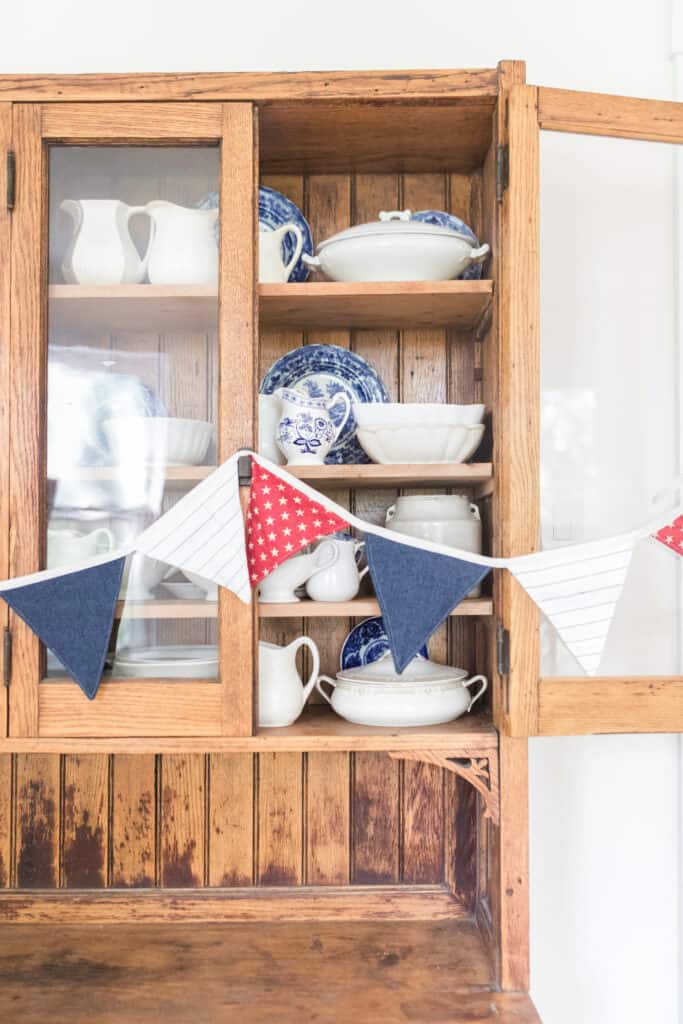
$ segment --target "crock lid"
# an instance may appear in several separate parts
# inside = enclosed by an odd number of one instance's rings
[[[413,686],[417,684],[427,684],[453,682],[462,682],[469,675],[464,669],[443,665],[421,657],[415,657],[401,674],[397,673],[391,655],[388,653],[376,662],[357,668],[340,671],[337,675],[339,682],[390,683],[397,685]]]
[[[355,238],[382,235],[438,236],[460,239],[471,247],[473,241],[466,235],[440,225],[430,224],[420,221],[411,220],[412,214],[411,210],[380,212],[379,220],[351,227],[342,231],[319,243],[317,247],[318,251],[335,242]]]

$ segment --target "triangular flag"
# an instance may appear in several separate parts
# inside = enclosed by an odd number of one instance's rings
[[[276,567],[317,539],[347,528],[349,523],[313,500],[297,488],[252,459],[252,482],[247,517],[247,554],[251,584],[254,588]]]
[[[435,630],[468,593],[489,573],[489,568],[425,550],[369,533],[365,535],[365,551],[397,672],[402,672]]]
[[[124,556],[75,571],[41,578],[37,582],[16,586],[0,586],[0,595],[14,611],[58,658],[89,699],[93,699],[98,691],[111,632],[125,560]]]
[[[547,551],[512,559],[509,566],[510,570],[555,628],[566,646],[588,675],[594,675],[598,668],[617,603],[621,595],[638,532],[611,538]]]
[[[651,536],[680,555],[683,555],[683,516],[678,516],[669,524],[663,527]]]
[[[250,603],[251,599],[246,557],[243,516],[240,502],[237,455],[233,455],[141,534],[135,544],[136,549],[148,556],[183,570],[187,570],[232,591],[245,603]]]

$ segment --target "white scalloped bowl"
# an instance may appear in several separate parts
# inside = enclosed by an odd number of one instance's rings
[[[469,426],[482,423],[486,407],[482,404],[470,404],[464,405],[441,403],[360,403],[353,402],[353,412],[357,425],[362,428],[394,428],[410,426],[429,427],[428,428],[461,425]]]
[[[105,420],[101,425],[113,457],[123,466],[142,463],[181,465],[200,465],[205,458],[214,433],[213,424],[200,420],[176,418],[133,416],[125,416]]]
[[[430,426],[414,424],[400,427],[357,428],[356,437],[367,454],[376,464],[400,464],[463,463],[475,453],[481,442],[485,431],[485,424]]]

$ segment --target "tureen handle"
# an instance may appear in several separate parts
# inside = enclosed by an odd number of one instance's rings
[[[490,251],[490,247],[486,242],[478,248],[473,249],[468,256],[468,264],[475,264],[482,263],[488,255]]]
[[[331,695],[327,694],[323,687],[323,683],[327,683],[331,686],[333,691],[336,686],[336,681],[325,675],[321,675],[316,682],[316,688],[330,705],[332,704]]]
[[[318,269],[321,267],[321,263],[320,259],[316,256],[312,256],[305,252],[301,252],[301,259],[307,266]]]
[[[488,683],[486,677],[482,675],[476,675],[467,680],[464,681],[462,685],[468,687],[477,682],[481,682],[481,686],[475,695],[471,697],[467,710],[470,711],[475,703],[483,694],[486,691]]]
[[[394,210],[396,211],[381,211],[379,214],[379,220],[383,222],[394,221],[398,221],[407,222],[411,220],[412,214],[411,210],[407,209],[402,211]]]

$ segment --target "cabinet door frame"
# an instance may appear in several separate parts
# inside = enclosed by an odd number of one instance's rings
[[[539,142],[541,130],[679,144],[683,144],[683,103],[648,100],[515,84],[506,94],[509,155],[509,186],[502,203],[503,254],[501,353],[502,428],[507,449],[500,471],[505,536],[502,553],[508,556],[530,553],[538,548],[540,535],[540,347]],[[602,676],[542,677],[540,668],[539,611],[520,585],[506,572],[502,618],[510,634],[510,655],[503,726],[509,735],[568,735],[572,734],[683,731],[683,676]]]
[[[44,403],[47,357],[47,246],[48,146],[57,143],[81,145],[170,145],[217,144],[221,146],[220,202],[222,223],[231,229],[221,231],[219,283],[218,462],[240,447],[253,447],[255,375],[254,355],[257,168],[258,164],[256,114],[253,103],[171,102],[167,103],[15,103],[12,108],[12,148],[16,155],[17,181],[16,202],[12,216],[11,287],[10,406],[12,427],[9,442],[9,576],[20,576],[39,569],[43,553],[45,428]],[[221,587],[219,591],[219,681],[129,680],[102,686],[95,700],[89,701],[72,681],[40,682],[41,654],[39,641],[21,620],[11,612],[12,658],[9,693],[9,736],[14,737],[203,736],[253,735],[253,688],[254,642],[253,611]]]

